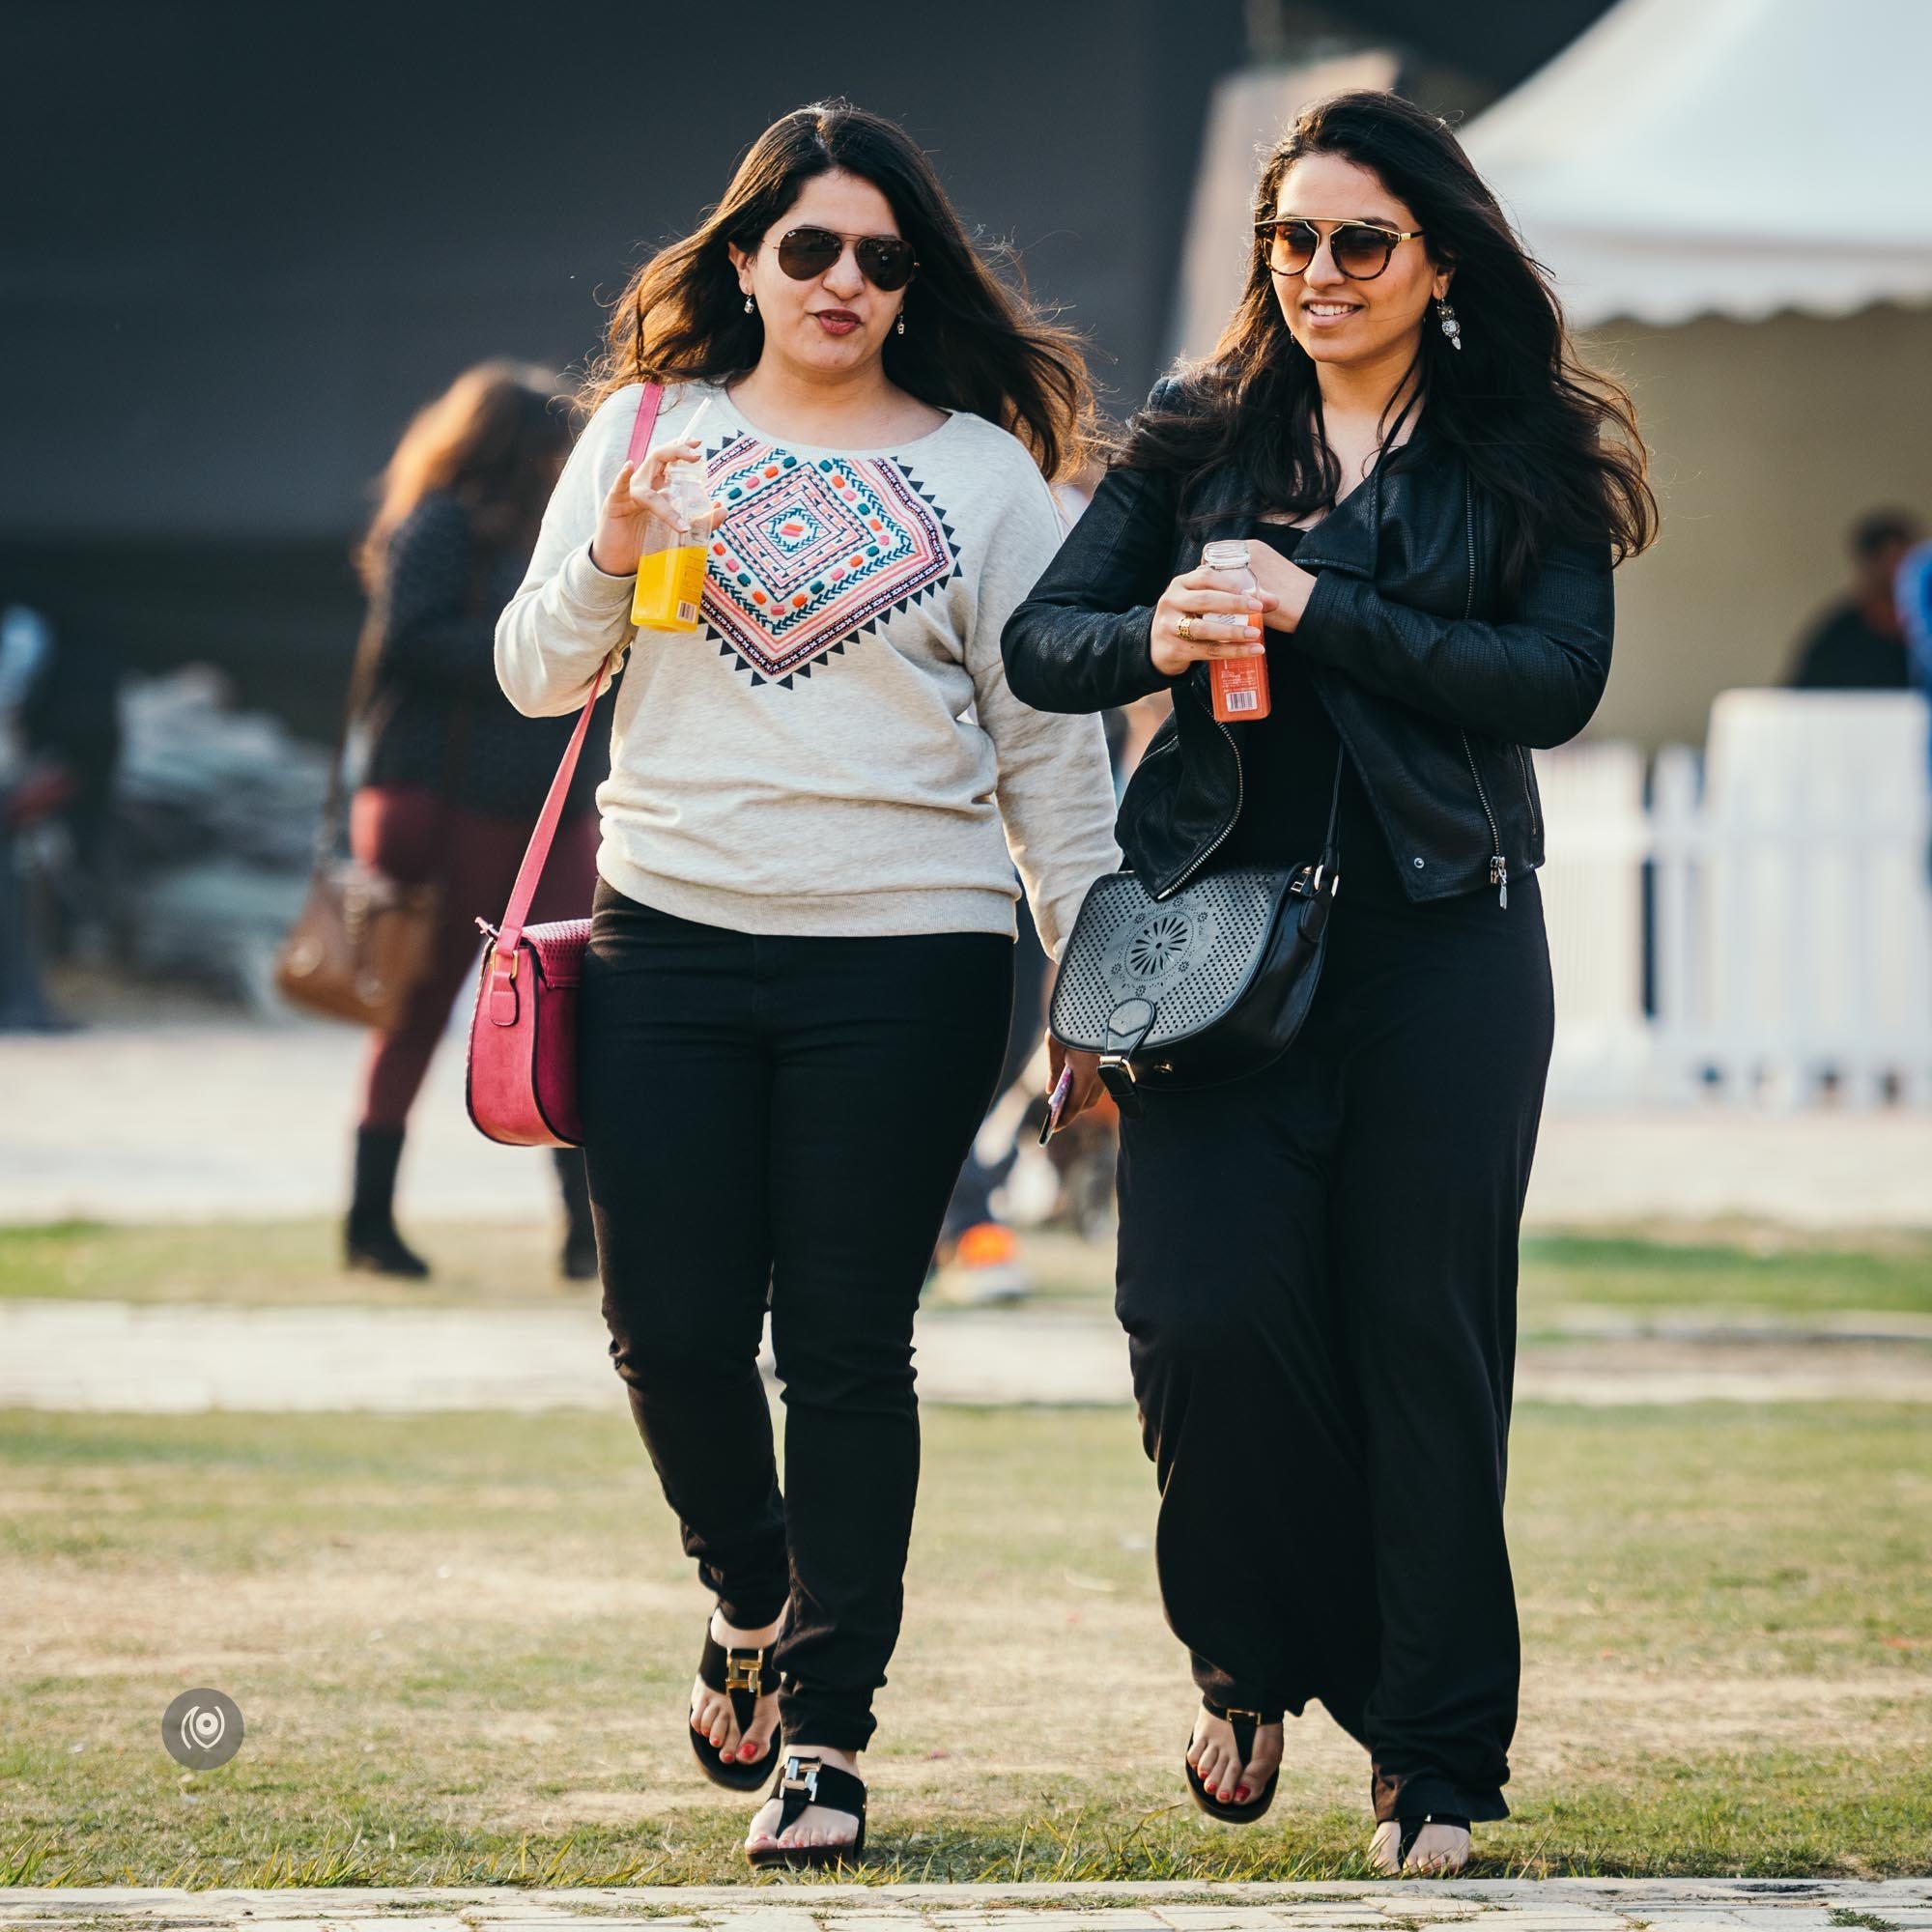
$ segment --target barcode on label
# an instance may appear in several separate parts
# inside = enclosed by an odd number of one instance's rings
[[[681,624],[695,624],[699,614],[697,604],[687,600],[679,600],[676,606],[676,619]]]
[[[1237,690],[1226,693],[1224,699],[1224,707],[1233,714],[1253,711],[1259,708],[1259,696],[1253,690]]]

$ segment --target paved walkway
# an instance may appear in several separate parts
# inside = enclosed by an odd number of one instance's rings
[[[9,1102],[0,1121],[0,1223],[71,1216],[125,1221],[304,1215],[336,1211],[342,1194],[359,1037],[349,1029],[298,1021],[285,1026],[237,1023],[99,1028],[67,1037],[0,1037],[0,1086]],[[1932,1112],[1776,1116],[1713,1108],[1634,1114],[1552,1115],[1544,1124],[1527,1210],[1532,1227],[1746,1216],[1814,1228],[1932,1227]],[[419,1219],[537,1220],[553,1211],[551,1179],[542,1159],[482,1142],[463,1112],[461,1041],[447,1040],[418,1108],[404,1178],[410,1211]]]
[[[153,1888],[0,1889],[0,1928],[242,1928],[270,1921],[283,1932],[356,1928],[378,1920],[417,1932],[466,1932],[571,1927],[596,1932],[625,1918],[663,1928],[713,1928],[729,1932],[1253,1932],[1254,1928],[1336,1932],[1479,1921],[1483,1932],[1641,1932],[1641,1928],[1735,1927],[1759,1932],[1823,1932],[1845,1921],[1884,1932],[1932,1929],[1932,1881],[1599,1880],[1327,1883],[1290,1886],[1175,1884],[1058,1886],[896,1885],[874,1887],[781,1883],[740,1888],[554,1889],[472,1889],[185,1890]]]
[[[137,1412],[503,1409],[608,1408],[619,1398],[601,1316],[588,1304],[534,1308],[258,1308],[24,1298],[0,1302],[0,1406]],[[1885,1335],[1886,1318],[1866,1318],[1842,1340],[1756,1339],[1741,1328],[1646,1334],[1630,1326],[1519,1350],[1517,1399],[1605,1405],[1736,1401],[1865,1400],[1932,1402],[1932,1341],[1911,1316]],[[925,1401],[957,1404],[1118,1405],[1131,1402],[1124,1339],[1105,1310],[923,1310],[917,1330],[920,1387]]]

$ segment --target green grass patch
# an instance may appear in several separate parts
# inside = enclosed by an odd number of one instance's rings
[[[594,1288],[556,1277],[557,1230],[548,1226],[410,1223],[409,1232],[436,1265],[433,1280],[416,1285],[341,1271],[337,1223],[318,1220],[121,1227],[82,1222],[0,1228],[0,1295],[259,1305],[428,1305],[526,1304],[594,1294]],[[1631,1315],[1699,1308],[1733,1317],[1758,1310],[1782,1321],[1849,1313],[1932,1315],[1932,1236],[1871,1236],[1861,1244],[1833,1244],[1762,1230],[1734,1230],[1697,1239],[1635,1234],[1545,1236],[1523,1242],[1520,1315],[1526,1333],[1560,1323],[1564,1311],[1586,1308]],[[1040,1304],[1108,1308],[1113,1294],[1113,1250],[1058,1233],[1037,1231],[1024,1239]]]
[[[1562,1306],[1588,1305],[1636,1313],[1685,1307],[1761,1311],[1788,1317],[1851,1311],[1932,1315],[1932,1237],[1903,1235],[1872,1239],[1870,1246],[1834,1245],[1759,1231],[1748,1238],[1719,1241],[1584,1235],[1538,1236],[1523,1242],[1520,1307],[1524,1323]]]
[[[341,1228],[335,1220],[300,1220],[118,1226],[89,1222],[0,1226],[0,1297],[43,1297],[194,1304],[470,1306],[594,1297],[594,1284],[564,1282],[556,1268],[562,1227],[484,1224],[434,1224],[409,1233],[427,1250],[437,1271],[430,1281],[417,1283],[346,1272],[341,1264]]]
[[[749,1878],[737,1850],[749,1805],[702,1782],[681,1735],[704,1604],[621,1406],[610,1414],[132,1418],[0,1411],[0,1564],[10,1606],[0,1753],[0,1883],[382,1885],[712,1883]],[[1932,1871],[1932,1485],[1923,1408],[1808,1405],[1775,1408],[1521,1409],[1513,1440],[1512,1535],[1527,1661],[1509,1824],[1481,1829],[1475,1875],[1900,1875]],[[1152,1476],[1121,1412],[932,1410],[904,1636],[880,1699],[869,1879],[1300,1881],[1364,1875],[1366,1760],[1316,1706],[1292,1729],[1280,1798],[1264,1825],[1242,1833],[1210,1824],[1187,1803],[1178,1765],[1194,1697],[1151,1583]],[[159,1714],[180,1690],[224,1689],[243,1710],[248,1741],[230,1766],[191,1776],[161,1751]]]

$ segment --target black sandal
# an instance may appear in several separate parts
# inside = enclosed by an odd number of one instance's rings
[[[748,1861],[755,1868],[783,1867],[793,1869],[823,1868],[860,1860],[866,1846],[867,1788],[859,1777],[810,1755],[786,1752],[771,1794],[781,1801],[781,1816],[774,1836],[781,1836],[814,1803],[856,1816],[859,1829],[853,1841],[843,1844],[747,1849]]]
[[[767,1649],[727,1649],[714,1638],[707,1624],[704,1647],[697,1678],[710,1690],[727,1695],[738,1726],[741,1744],[752,1725],[758,1698],[779,1690],[779,1672],[766,1663]],[[719,1785],[744,1793],[763,1786],[769,1756],[748,1764],[725,1763],[719,1748],[694,1724],[687,1724],[693,1749],[706,1776]]]
[[[1182,1759],[1195,1803],[1209,1816],[1230,1824],[1247,1824],[1259,1819],[1271,1805],[1278,1783],[1279,1767],[1259,1795],[1242,1804],[1224,1803],[1208,1791],[1193,1764]],[[1233,1728],[1235,1745],[1244,1767],[1252,1755],[1256,1732],[1262,1724],[1283,1721],[1283,1713],[1225,1708],[1203,1696],[1203,1707],[1212,1716],[1228,1721]]]

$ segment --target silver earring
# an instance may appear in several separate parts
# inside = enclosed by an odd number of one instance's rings
[[[901,311],[896,320],[896,333],[902,336],[906,333],[906,326],[904,316]]]
[[[1462,347],[1461,327],[1453,308],[1445,298],[1436,298],[1435,303],[1441,331],[1454,349],[1460,351]]]
[[[748,294],[745,298],[744,304],[744,311],[748,314],[753,313],[755,309],[755,304],[753,297]]]

